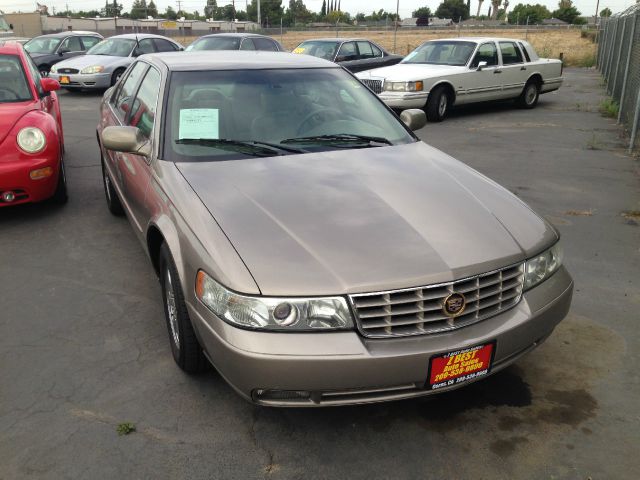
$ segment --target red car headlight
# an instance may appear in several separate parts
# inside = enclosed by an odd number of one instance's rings
[[[37,153],[44,149],[46,145],[46,138],[44,133],[38,127],[25,127],[18,132],[17,139],[18,146],[27,153]]]

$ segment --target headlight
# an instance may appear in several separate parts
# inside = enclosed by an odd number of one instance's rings
[[[33,127],[25,127],[18,132],[17,139],[18,146],[24,151],[28,153],[37,153],[44,149],[46,145],[46,138],[43,132],[39,128]]]
[[[91,66],[83,68],[80,73],[83,74],[93,74],[102,72],[104,69],[104,67],[99,65],[94,65],[96,66]]]
[[[57,68],[54,64],[53,66],[51,66],[50,71],[51,73],[55,73],[57,72]]]
[[[345,299],[341,297],[303,298],[278,298],[241,295],[230,291],[218,283],[201,270],[197,273],[195,290],[197,298],[216,315],[231,324],[244,327],[259,329],[287,331],[311,331],[345,329],[353,328],[353,322]]]
[[[423,81],[414,81],[410,82],[384,82],[384,91],[399,91],[414,92],[423,90]]]
[[[526,261],[525,268],[525,275],[524,290],[529,289],[539,284],[548,278],[559,269],[562,264],[563,256],[563,251],[559,241],[555,245],[539,255]]]

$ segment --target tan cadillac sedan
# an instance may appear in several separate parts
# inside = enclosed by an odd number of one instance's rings
[[[233,51],[142,55],[104,96],[98,134],[107,204],[113,214],[126,214],[148,254],[160,280],[171,349],[177,364],[187,372],[199,372],[211,363],[242,397],[263,405],[318,406],[375,402],[427,395],[454,389],[499,371],[543,342],[568,312],[574,283],[562,263],[562,251],[556,230],[508,191],[465,165],[418,140],[412,131],[425,125],[425,112],[407,109],[399,119],[372,92],[341,67],[314,57],[281,53]]]

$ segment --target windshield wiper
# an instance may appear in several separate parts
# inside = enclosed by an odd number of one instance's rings
[[[307,153],[303,149],[291,147],[286,147],[281,145],[258,141],[223,139],[208,139],[201,138],[197,139],[179,139],[174,142],[177,144],[196,145],[205,146],[209,146],[226,150],[235,151],[244,154],[263,157],[277,155],[285,155],[293,153]]]
[[[372,136],[352,134],[328,134],[326,135],[310,136],[285,139],[280,142],[281,144],[296,143],[315,143],[319,142],[324,143],[341,143],[346,142],[351,143],[355,142],[364,143],[368,146],[374,146],[375,143],[387,145],[394,145],[391,141],[383,137]]]

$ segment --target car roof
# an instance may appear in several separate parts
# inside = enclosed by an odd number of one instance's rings
[[[253,37],[268,38],[273,40],[272,38],[264,35],[251,33],[241,32],[240,33],[236,32],[229,33],[222,33],[208,34],[197,38],[194,42],[202,38],[223,37],[231,37],[238,38]]]
[[[172,40],[175,44],[175,41],[167,37],[160,35],[153,34],[147,33],[132,33],[128,34],[124,34],[108,37],[111,39],[116,39],[121,38],[128,39],[157,38]]]
[[[0,40],[0,54],[8,54],[19,55],[22,49],[22,45],[20,43],[13,41],[8,41]]]
[[[472,42],[477,43],[489,41],[509,41],[518,42],[522,41],[521,39],[489,37],[455,37],[453,38],[443,38],[428,40],[422,43],[426,43],[428,41],[455,41]]]
[[[371,42],[370,40],[363,38],[358,38],[360,37],[356,38],[321,38],[305,39],[302,43],[310,41],[332,42],[337,42],[358,41],[366,41]]]
[[[163,52],[143,55],[140,58],[159,65],[163,65],[170,71],[234,70],[291,68],[296,69],[325,68],[342,68],[332,62],[312,56],[305,56],[282,52],[252,51],[221,51],[214,51]]]
[[[102,35],[96,32],[86,31],[65,31],[56,33],[40,35],[33,38],[59,38],[66,37],[72,35],[87,35],[94,36],[102,38]]]

